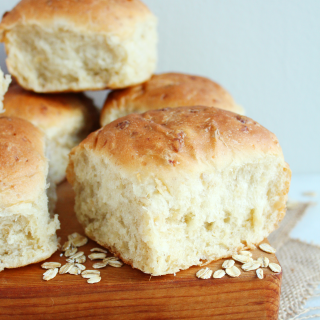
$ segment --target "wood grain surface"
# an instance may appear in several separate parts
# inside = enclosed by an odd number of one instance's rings
[[[264,269],[265,279],[259,280],[256,276],[255,271],[242,272],[240,278],[231,278],[227,276],[220,279],[199,280],[194,275],[200,268],[194,267],[176,274],[158,277],[152,277],[126,265],[121,268],[108,267],[100,269],[102,278],[101,282],[94,284],[89,284],[81,276],[69,275],[58,275],[52,280],[47,282],[42,280],[43,270],[40,263],[16,269],[5,270],[0,273],[0,319],[136,319],[233,319],[266,319],[270,320],[278,318],[281,279],[282,273],[275,274],[268,269]],[[68,234],[76,231],[84,235],[83,230],[77,221],[73,210],[74,196],[70,186],[65,182],[58,187],[58,199],[57,210],[61,224],[61,229],[58,233],[61,238],[61,243],[65,242]],[[271,262],[277,262],[276,256],[257,250],[252,251],[254,259],[260,256],[267,256]],[[80,248],[87,256],[91,248],[99,246],[94,242],[90,240],[87,245]],[[60,250],[46,261],[56,261],[65,264],[65,257],[60,257]],[[221,268],[223,260],[212,263],[208,265],[213,271]],[[88,259],[84,266],[91,270],[93,262]]]

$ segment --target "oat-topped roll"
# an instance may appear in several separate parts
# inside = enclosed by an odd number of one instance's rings
[[[156,29],[157,21],[155,17],[141,1],[136,0],[22,0],[9,12],[5,14],[0,25],[0,39],[4,44],[8,56],[7,65],[10,72],[25,89],[41,92],[53,92],[95,90],[107,88],[121,88],[143,82],[150,78],[156,67],[157,53],[157,33]]]
[[[19,267],[44,260],[51,256],[57,249],[57,243],[56,231],[59,227],[59,222],[57,216],[50,215],[48,208],[47,184],[48,162],[45,156],[45,138],[41,131],[25,120],[0,116],[0,270]]]
[[[241,114],[245,113],[243,108],[236,104],[232,97],[223,87],[211,80],[203,77],[179,73],[165,73],[163,74],[153,75],[150,80],[142,84],[119,90],[115,90],[109,93],[104,105],[100,118],[101,127],[120,117],[125,116],[131,113],[142,113],[150,110],[154,110],[169,107],[173,108],[183,106],[192,106],[196,105],[211,106]]]
[[[4,106],[5,110],[4,115],[12,117],[19,117],[31,122],[45,133],[47,140],[47,155],[49,159],[49,172],[50,180],[56,184],[60,182],[65,178],[68,161],[68,155],[72,148],[77,145],[92,131],[98,128],[98,113],[91,100],[82,94],[52,94],[42,95],[25,90],[16,84],[12,84],[4,97]]]
[[[150,111],[143,114],[132,114],[114,121],[92,134],[71,152],[67,175],[76,193],[75,212],[87,235],[134,267],[153,275],[167,274],[232,255],[239,250],[252,247],[260,242],[275,229],[284,216],[291,175],[290,168],[284,160],[281,148],[275,135],[250,118],[213,107],[183,107]]]

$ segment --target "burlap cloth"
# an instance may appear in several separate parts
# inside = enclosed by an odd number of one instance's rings
[[[312,204],[310,203],[296,203],[292,208],[288,210],[286,215],[278,229],[271,234],[268,239],[272,245],[277,251],[277,257],[283,269],[283,277],[282,281],[280,305],[279,316],[279,320],[308,319],[320,319],[320,306],[315,308],[305,309],[303,306],[308,298],[320,294],[316,291],[320,281],[320,246],[315,245],[303,242],[297,239],[292,239],[289,235],[291,231]],[[307,315],[311,309],[318,310],[317,314]]]

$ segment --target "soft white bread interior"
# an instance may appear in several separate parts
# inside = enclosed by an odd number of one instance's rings
[[[98,113],[91,100],[82,94],[51,94],[43,95],[24,90],[18,84],[12,84],[4,97],[4,106],[5,110],[4,115],[12,117],[18,117],[29,121],[40,129],[45,133],[47,140],[47,155],[49,159],[49,177],[52,182],[57,184],[65,178],[68,161],[68,155],[72,148],[77,145],[92,131],[98,127]]]
[[[154,110],[169,107],[174,108],[184,106],[192,106],[196,105],[211,106],[230,111],[240,114],[244,114],[244,110],[241,106],[237,105],[232,97],[223,87],[211,80],[204,77],[179,73],[165,73],[163,74],[153,75],[151,79],[142,84],[123,89],[111,91],[108,95],[101,113],[100,120],[101,127],[117,119],[132,113],[142,113],[150,110]]]
[[[45,138],[41,131],[25,120],[16,118],[0,117],[0,270],[19,267],[38,262],[48,258],[57,250],[57,243],[56,231],[59,227],[58,217],[50,214],[48,210],[47,184],[48,162],[45,156]]]
[[[22,0],[13,10],[5,15],[0,25],[0,37],[4,43],[7,54],[7,65],[10,72],[24,88],[38,92],[51,92],[97,90],[107,88],[120,88],[143,82],[149,78],[155,70],[157,57],[157,34],[156,30],[157,20],[144,4],[137,0],[70,0],[66,1],[54,0]]]
[[[116,120],[93,133],[71,152],[67,176],[76,193],[75,209],[78,219],[85,229],[87,235],[134,267],[153,275],[164,275],[232,255],[240,249],[251,248],[260,242],[275,229],[284,216],[291,175],[290,169],[284,159],[276,136],[250,118],[213,107],[182,107],[150,111],[143,114],[132,114]]]
[[[1,69],[0,70],[0,114],[3,113],[3,100],[4,96],[8,89],[9,85],[11,81],[11,79],[10,75],[7,75],[5,77]]]

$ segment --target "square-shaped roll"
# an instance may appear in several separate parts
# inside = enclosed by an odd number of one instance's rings
[[[289,167],[285,161],[278,141],[275,135],[251,119],[234,113],[212,107],[182,107],[149,111],[143,114],[132,114],[114,121],[92,134],[71,152],[67,175],[76,193],[75,211],[88,236],[107,248],[133,267],[154,275],[164,275],[232,255],[241,249],[250,248],[259,243],[273,231],[284,216],[291,175]]]
[[[16,118],[0,117],[0,271],[6,268],[15,268],[44,260],[51,256],[57,249],[58,244],[56,235],[56,231],[59,227],[58,217],[50,214],[48,210],[47,182],[48,162],[45,156],[45,139],[43,133],[27,121]]]
[[[18,117],[27,120],[44,132],[47,139],[46,151],[49,159],[49,173],[50,181],[57,184],[64,180],[66,175],[66,169],[68,162],[68,156],[72,148],[79,144],[89,133],[98,128],[98,113],[91,100],[81,93],[57,94],[48,94],[44,95],[25,90],[16,84],[12,84],[9,89],[4,98],[4,106],[5,112],[2,114],[11,117]]]
[[[145,81],[150,78],[156,67],[157,55],[157,43],[156,18],[142,2],[137,0],[22,0],[9,12],[4,15],[0,25],[0,41],[4,42],[8,58],[6,62],[10,72],[25,89],[37,92],[65,92],[91,90],[99,90],[107,88],[122,88]]]

